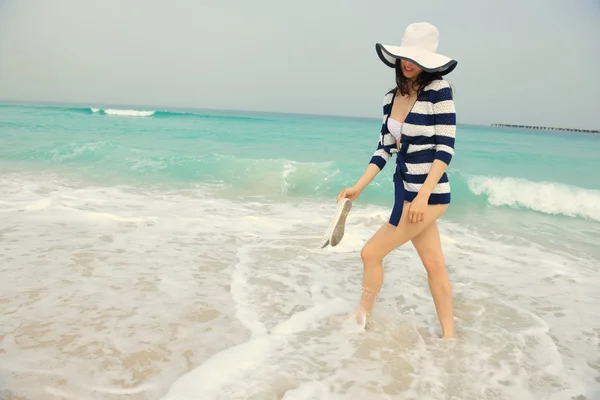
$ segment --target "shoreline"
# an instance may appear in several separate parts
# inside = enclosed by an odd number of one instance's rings
[[[600,134],[600,130],[587,129],[577,128],[571,128],[549,127],[529,125],[505,124],[496,123],[492,123],[491,126],[496,127],[520,128],[524,129],[539,130],[562,131],[566,132],[570,132],[591,133]]]

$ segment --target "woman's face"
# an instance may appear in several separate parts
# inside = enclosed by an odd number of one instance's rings
[[[418,66],[413,63],[409,61],[403,60],[401,60],[401,67],[403,75],[408,79],[413,80],[417,78],[422,71]]]

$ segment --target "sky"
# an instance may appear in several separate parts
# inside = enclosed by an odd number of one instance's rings
[[[175,107],[267,111],[380,118],[383,95],[394,86],[394,72],[380,61],[375,52],[375,42],[399,45],[405,27],[412,22],[431,22],[441,31],[439,52],[458,60],[457,69],[445,78],[454,86],[458,122],[469,124],[503,123],[600,129],[600,0],[431,0],[427,1],[351,0],[194,0],[0,0],[0,99],[5,101],[52,102],[86,105],[130,105],[147,108],[168,108]]]

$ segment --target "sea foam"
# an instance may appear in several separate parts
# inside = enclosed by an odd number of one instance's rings
[[[471,176],[468,180],[468,186],[475,195],[486,195],[488,203],[493,206],[506,206],[523,208],[547,214],[584,218],[600,222],[600,190],[586,189],[553,182],[533,182],[525,179],[508,177]]]
[[[154,115],[157,111],[149,110],[140,110],[118,109],[111,109],[89,108],[94,113],[98,113],[106,115],[117,116],[141,117],[146,117]]]
[[[560,399],[598,395],[600,369],[596,358],[600,329],[598,284],[600,272],[595,261],[557,252],[525,241],[517,244],[506,238],[444,220],[440,222],[443,246],[454,287],[458,340],[442,341],[423,266],[410,244],[397,250],[384,260],[385,280],[368,332],[357,328],[341,316],[357,303],[361,282],[360,248],[387,218],[389,210],[357,203],[350,214],[344,239],[337,248],[317,248],[336,206],[334,202],[275,202],[257,198],[228,199],[215,194],[215,188],[174,189],[92,185],[64,175],[8,173],[0,177],[0,239],[0,301],[2,305],[0,355],[0,394],[33,398],[234,399],[314,399],[399,398]]]

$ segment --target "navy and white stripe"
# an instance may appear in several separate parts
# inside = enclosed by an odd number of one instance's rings
[[[423,89],[412,109],[406,117],[403,125],[401,141],[401,151],[397,149],[395,140],[387,127],[387,123],[395,95],[394,91],[390,92],[384,97],[383,112],[383,121],[378,146],[370,161],[382,170],[393,153],[397,153],[397,174],[401,176],[404,183],[406,201],[412,201],[424,183],[434,160],[440,160],[449,165],[454,153],[456,127],[456,114],[451,87],[447,81],[440,79],[432,82]],[[429,204],[448,204],[450,200],[450,187],[447,175],[445,172],[432,191],[429,200]]]

